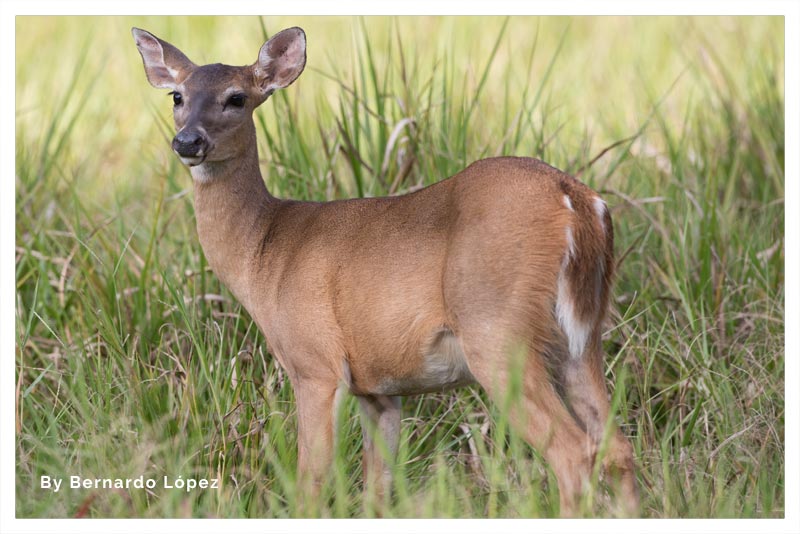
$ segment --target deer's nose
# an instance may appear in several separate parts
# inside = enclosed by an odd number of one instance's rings
[[[206,139],[198,130],[192,129],[183,129],[175,136],[172,142],[172,148],[179,156],[186,157],[197,157],[206,155],[206,150],[208,147],[208,143]]]

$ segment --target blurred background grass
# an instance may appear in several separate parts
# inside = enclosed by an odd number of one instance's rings
[[[283,517],[298,514],[293,493],[295,427],[291,390],[248,316],[208,271],[195,235],[190,177],[168,148],[172,133],[170,97],[148,86],[129,28],[139,26],[178,46],[196,63],[252,64],[266,35],[294,24],[308,34],[308,68],[295,85],[271,98],[257,113],[262,170],[273,194],[316,200],[402,193],[447,177],[481,156],[532,155],[574,174],[602,192],[613,208],[620,268],[612,323],[607,334],[608,377],[615,382],[618,417],[635,444],[646,517],[771,517],[783,515],[783,183],[783,19],[779,17],[403,17],[17,17],[17,371],[18,515],[28,517]],[[558,514],[555,484],[544,464],[507,427],[477,389],[406,399],[396,499],[384,515],[402,517],[544,517]],[[219,476],[224,484],[219,492],[45,492],[37,487],[41,474],[124,477],[141,475]],[[360,496],[359,434],[354,403],[344,406],[342,447],[329,492],[315,514],[360,517],[374,512]],[[600,491],[585,513],[611,514]]]

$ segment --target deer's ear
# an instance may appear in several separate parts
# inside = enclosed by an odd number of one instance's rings
[[[253,67],[254,76],[256,84],[265,97],[277,89],[285,88],[293,82],[303,71],[306,61],[306,39],[304,31],[298,27],[292,27],[284,30],[276,34],[263,45],[259,53],[258,60]]]
[[[174,89],[197,67],[182,52],[172,45],[159,39],[147,31],[132,27],[132,33],[138,50],[142,57],[147,78],[153,87]]]

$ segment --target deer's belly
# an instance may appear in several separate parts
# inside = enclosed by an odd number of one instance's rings
[[[421,356],[413,367],[405,370],[402,374],[387,374],[381,377],[375,377],[370,393],[382,395],[410,395],[433,392],[442,391],[476,382],[469,369],[458,339],[448,330],[441,330],[434,336],[434,340],[422,350]]]

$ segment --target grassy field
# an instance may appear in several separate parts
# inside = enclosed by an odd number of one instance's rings
[[[532,155],[572,173],[603,193],[613,210],[619,271],[606,338],[608,380],[614,383],[617,417],[634,444],[645,517],[782,517],[784,513],[784,221],[783,18],[314,18],[17,18],[16,71],[17,517],[293,517],[299,514],[294,486],[296,431],[292,390],[252,321],[208,269],[195,233],[190,176],[168,147],[172,134],[170,97],[148,86],[129,28],[138,25],[177,45],[196,62],[252,63],[265,36],[293,24],[306,28],[309,64],[298,82],[266,103],[256,116],[264,177],[274,195],[317,200],[402,193],[445,178],[482,156]],[[405,399],[395,500],[383,511],[386,517],[555,517],[559,511],[554,476],[477,388]],[[357,403],[351,398],[343,407],[340,454],[316,516],[367,517],[375,511],[362,501]],[[220,490],[47,490],[39,487],[42,476],[102,478],[220,478]],[[601,482],[585,515],[611,516]]]

